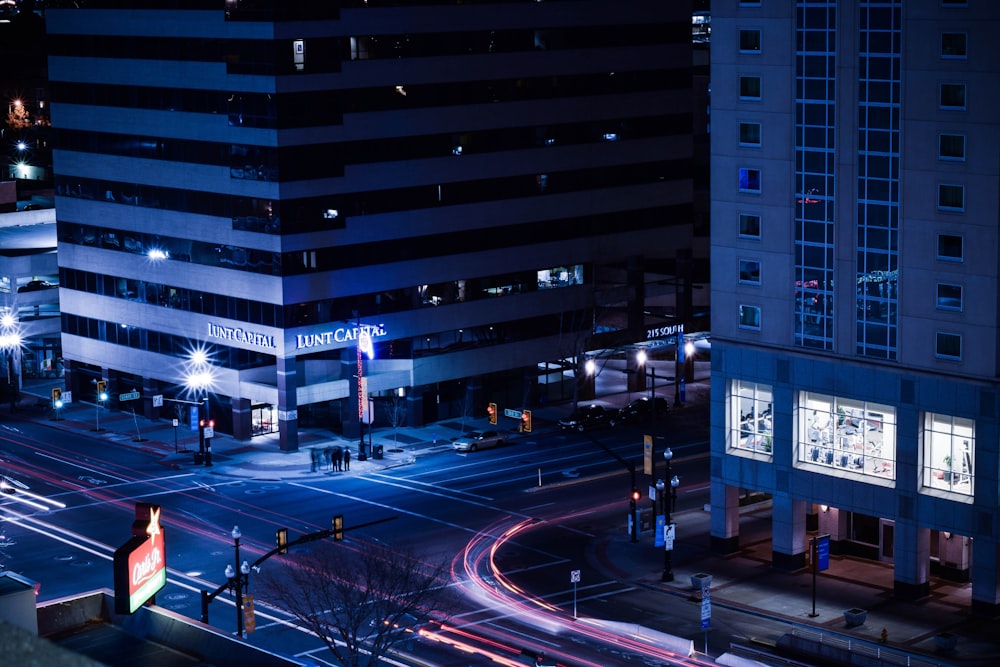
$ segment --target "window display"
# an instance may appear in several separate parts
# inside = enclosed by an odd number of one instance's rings
[[[798,462],[889,480],[895,480],[895,410],[891,406],[829,396],[808,392],[801,392],[797,415],[799,436]]]
[[[922,444],[923,449],[922,482],[924,488],[935,489],[968,496],[972,496],[974,491],[974,471],[975,427],[974,420],[932,413],[926,413]]]
[[[772,398],[772,389],[769,385],[733,380],[730,401],[731,416],[729,421],[731,430],[730,448],[765,453],[772,456],[773,443]]]

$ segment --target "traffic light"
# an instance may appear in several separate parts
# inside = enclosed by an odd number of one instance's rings
[[[497,413],[497,404],[494,402],[489,402],[488,407],[489,423],[492,425],[496,425],[498,420]]]
[[[334,515],[332,522],[332,527],[333,539],[336,541],[342,541],[344,529],[343,524],[343,515]]]
[[[631,500],[633,503],[637,503],[641,498],[641,494],[639,490],[635,488],[633,488],[631,495]]]
[[[287,538],[288,532],[287,528],[279,528],[276,532],[276,541],[278,549],[278,554],[287,554],[288,551],[287,546]]]
[[[101,380],[96,383],[97,389],[97,397],[99,401],[105,401],[108,399],[107,388],[107,381]]]
[[[521,415],[522,423],[522,432],[532,432],[532,425],[531,410],[523,410]]]

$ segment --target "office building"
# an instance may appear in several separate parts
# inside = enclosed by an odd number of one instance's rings
[[[498,403],[503,427],[517,429],[523,409],[544,395],[544,381],[585,349],[643,339],[648,327],[643,305],[658,289],[673,299],[677,261],[692,255],[691,2],[585,0],[581,2],[428,2],[263,0],[94,0],[47,10],[65,382],[81,400],[91,400],[98,382],[107,382],[112,403],[131,400],[149,416],[214,419],[215,428],[241,439],[277,430],[283,450],[297,449],[297,425],[307,420],[355,437],[370,419],[417,424],[440,418],[485,415],[488,402]]]
[[[738,549],[741,488],[773,496],[773,565],[792,569],[805,566],[815,536],[829,535],[832,552],[891,562],[897,596],[914,599],[928,595],[933,575],[971,581],[973,608],[994,613],[1000,606],[998,483],[1000,388],[998,381],[998,251],[1000,124],[996,111],[1000,98],[1000,6],[992,3],[939,0],[768,1],[718,0],[712,4],[712,287],[713,315],[712,538],[716,550]]]

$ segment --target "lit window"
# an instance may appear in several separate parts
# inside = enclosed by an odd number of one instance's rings
[[[936,305],[938,309],[958,311],[962,311],[962,286],[957,284],[937,283],[937,296]]]
[[[739,188],[740,192],[761,193],[761,170],[745,168],[739,168]]]
[[[760,123],[747,123],[741,122],[739,125],[739,144],[745,146],[761,146],[761,127]]]
[[[729,433],[729,448],[764,453],[771,456],[773,436],[772,407],[773,400],[772,387],[764,384],[734,380],[731,386],[728,421]]]
[[[761,97],[761,79],[757,76],[741,76],[739,79],[739,93],[741,99],[750,99],[759,100]]]
[[[938,205],[939,209],[958,211],[964,211],[964,186],[953,184],[939,184]]]
[[[944,332],[936,332],[936,356],[940,358],[959,360],[961,359],[961,348],[962,338],[960,334]]]
[[[964,261],[963,237],[957,235],[939,234],[937,238],[938,239],[937,248],[937,258],[950,261]]]
[[[761,220],[759,215],[751,214],[740,214],[739,219],[739,234],[741,237],[756,238],[760,238],[761,234]]]
[[[753,260],[747,260],[741,259],[739,262],[739,283],[760,285],[760,274],[761,266],[759,261]]]
[[[966,139],[965,135],[959,134],[943,134],[939,136],[939,158],[943,160],[961,161],[965,161]]]
[[[760,330],[760,308],[756,306],[739,305],[739,327],[745,329]]]
[[[973,496],[974,482],[975,425],[974,420],[931,413],[926,413],[922,445],[923,453],[922,477],[924,489],[933,489],[968,496]]]
[[[821,472],[838,475],[846,473],[889,481],[895,481],[895,410],[892,406],[801,391],[795,418],[798,436],[797,461]]]
[[[963,59],[967,57],[967,33],[942,33],[941,46],[941,57],[947,58]]]
[[[940,86],[940,107],[947,109],[966,109],[966,85],[959,83],[947,83]]]
[[[745,53],[760,53],[761,49],[761,32],[757,29],[745,29],[739,31],[739,51]]]

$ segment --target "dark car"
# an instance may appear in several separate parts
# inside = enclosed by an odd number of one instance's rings
[[[623,423],[646,423],[651,422],[653,417],[657,420],[665,419],[670,414],[670,403],[664,397],[656,397],[652,400],[648,397],[642,397],[633,400],[621,409],[618,414],[618,422]]]
[[[33,280],[16,289],[18,293],[41,291],[56,288],[59,286],[43,280]]]
[[[603,406],[594,404],[588,406],[580,407],[569,416],[560,420],[559,425],[564,430],[575,430],[581,432],[589,429],[615,425],[617,418],[616,412],[607,409]]]

